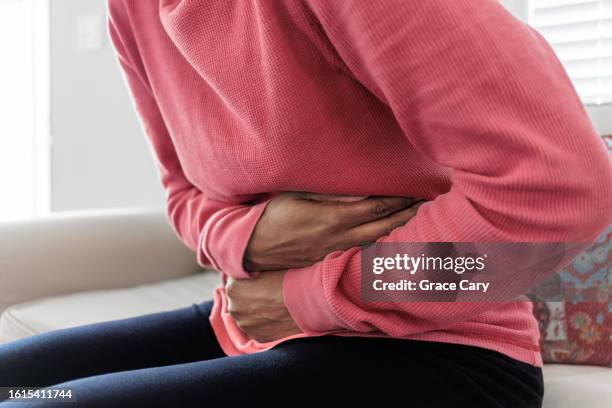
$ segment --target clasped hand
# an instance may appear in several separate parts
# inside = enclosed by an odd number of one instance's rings
[[[313,264],[332,252],[374,242],[413,218],[422,202],[411,198],[391,197],[378,197],[359,199],[311,193],[291,193],[281,194],[269,203],[254,230],[246,250],[243,262],[246,270],[261,273],[253,279],[241,280],[227,279],[226,292],[229,301],[228,310],[238,325],[249,337],[261,342],[269,342],[301,332],[285,305],[283,298],[283,280],[287,269],[305,267]]]

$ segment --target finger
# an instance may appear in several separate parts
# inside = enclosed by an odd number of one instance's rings
[[[381,237],[388,235],[395,229],[404,225],[417,214],[419,208],[427,202],[422,201],[410,207],[395,213],[385,218],[362,224],[348,230],[345,235],[345,244],[348,247],[372,243]]]
[[[296,197],[301,199],[322,202],[351,202],[360,201],[368,198],[368,196],[355,196],[335,194],[330,194],[307,192],[300,192],[296,193]]]
[[[336,217],[341,224],[346,228],[343,229],[349,229],[355,226],[386,218],[395,213],[410,207],[417,201],[415,198],[405,197],[376,197],[356,202],[348,203],[334,203],[335,208],[332,208],[332,211],[336,211]]]

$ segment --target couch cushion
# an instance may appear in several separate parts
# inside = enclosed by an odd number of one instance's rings
[[[215,272],[207,272],[198,275],[124,289],[86,292],[65,296],[48,298],[12,306],[0,317],[0,343],[26,337],[33,334],[90,323],[118,319],[179,308],[211,298],[212,292],[220,280]],[[608,368],[571,365],[546,365],[544,369],[546,388],[544,408],[595,408],[612,406],[612,369]]]
[[[0,316],[0,344],[39,333],[91,323],[119,319],[180,308],[212,298],[213,289],[220,281],[217,272],[205,272],[192,276],[122,289],[83,292],[64,296],[52,297],[11,306]]]
[[[546,364],[544,368],[545,390],[545,399],[543,408],[597,408],[612,407],[612,368],[575,365]]]

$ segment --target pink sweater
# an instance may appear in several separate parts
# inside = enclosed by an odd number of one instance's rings
[[[525,242],[590,240],[612,221],[612,168],[607,154],[567,76],[548,44],[533,30],[510,15],[496,0],[395,0],[296,0],[292,1],[110,0],[110,32],[157,160],[167,194],[170,219],[180,238],[197,252],[200,264],[213,266],[225,276],[249,279],[241,260],[251,233],[271,196],[283,191],[310,191],[360,196],[375,195],[424,197],[430,200],[410,222],[379,241],[386,242],[434,242],[438,241]],[[540,365],[537,324],[526,301],[501,304],[423,303],[364,304],[360,300],[360,249],[333,253],[308,268],[289,270],[283,283],[286,306],[304,333],[294,337],[323,335],[380,336],[464,344],[495,350],[527,363]],[[280,342],[262,344],[244,336],[228,313],[224,288],[217,288],[211,320],[221,346],[230,355],[267,350]]]

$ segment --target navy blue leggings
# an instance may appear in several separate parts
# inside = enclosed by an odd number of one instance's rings
[[[388,339],[356,338],[329,336],[288,341],[266,352],[234,357],[225,356],[215,338],[208,320],[212,303],[207,302],[180,310],[50,332],[0,346],[0,386],[43,387],[58,385],[72,389],[77,403],[23,402],[0,402],[0,408],[13,407],[242,407],[308,404],[327,406],[333,403],[381,406],[432,407],[464,406],[479,407],[540,407],[543,394],[542,370],[493,351],[461,345]]]

